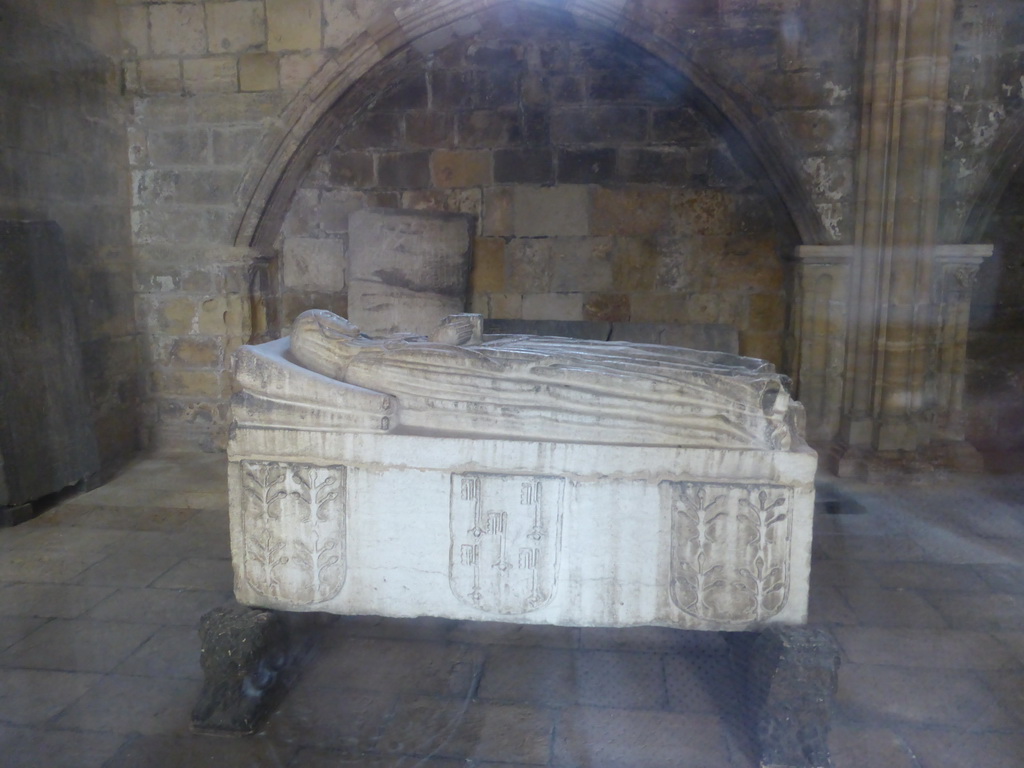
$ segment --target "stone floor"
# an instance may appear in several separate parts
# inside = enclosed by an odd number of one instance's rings
[[[141,458],[107,486],[70,499],[22,526],[0,530],[0,765],[86,767],[383,766],[553,766],[746,768],[757,764],[738,713],[739,687],[719,635],[654,629],[615,630],[526,627],[436,620],[327,619],[292,691],[258,736],[243,738],[192,735],[187,723],[200,686],[196,627],[200,614],[231,599],[223,456],[191,455]],[[1024,474],[1002,474],[885,488],[843,482],[822,485],[816,520],[811,619],[832,629],[843,651],[840,688],[831,741],[836,768],[1018,768],[1024,764]]]

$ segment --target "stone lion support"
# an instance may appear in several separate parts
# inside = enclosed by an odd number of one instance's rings
[[[754,734],[761,768],[832,768],[828,742],[832,710],[837,689],[840,658],[836,642],[828,631],[816,627],[775,625],[757,633],[725,634],[734,652],[734,659],[744,670],[746,678],[745,690],[747,723]]]
[[[242,735],[254,733],[276,704],[284,688],[284,673],[289,661],[289,630],[281,615],[272,611],[251,609],[243,606],[214,608],[202,617],[199,632],[201,640],[201,665],[204,676],[204,685],[198,702],[192,711],[192,729],[197,732]]]

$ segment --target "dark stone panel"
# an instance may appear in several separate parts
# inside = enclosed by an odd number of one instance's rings
[[[612,148],[593,148],[595,149],[560,150],[558,154],[558,182],[565,183],[583,184],[592,183],[604,183],[615,179],[617,151]]]
[[[640,148],[641,149],[619,149],[616,167],[616,176],[620,181],[647,183],[688,184],[694,182],[694,175],[691,167],[690,153],[677,151]]]
[[[99,461],[82,367],[78,332],[69,298],[73,294],[62,232],[55,222],[0,222],[0,321],[6,330],[0,336],[0,403],[3,409],[0,445],[7,496],[0,504],[18,504],[43,497],[98,472]]]
[[[426,76],[423,72],[414,77],[405,79],[388,87],[377,99],[374,104],[375,110],[388,111],[424,108],[428,107],[428,92]]]
[[[519,143],[522,139],[522,130],[518,111],[510,109],[508,110],[485,110],[459,113],[456,118],[458,142],[459,146],[468,148],[479,147],[500,147]]]
[[[466,51],[465,60],[467,64],[484,69],[518,69],[524,67],[525,47],[524,43],[514,40],[495,40],[472,46]]]
[[[652,114],[651,139],[655,142],[667,142],[679,145],[698,145],[708,142],[711,136],[704,118],[695,109],[688,107],[678,107],[665,109],[655,109]]]
[[[475,74],[473,106],[482,109],[491,109],[516,105],[518,101],[520,86],[519,74],[515,71],[482,71]]]
[[[431,108],[441,110],[467,109],[473,107],[476,94],[475,72],[469,71],[435,70],[430,73],[431,83]]]
[[[550,113],[547,109],[535,108],[525,108],[521,110],[522,130],[523,139],[526,144],[531,146],[546,145],[550,142]]]
[[[642,107],[605,106],[592,108],[560,109],[553,110],[551,117],[551,127],[552,141],[561,144],[585,143],[634,142],[643,141],[647,135],[648,110]]]
[[[374,185],[374,169],[373,156],[368,152],[334,152],[329,156],[328,171],[328,178],[331,183],[351,187],[368,187]]]
[[[515,319],[496,319],[484,318],[483,333],[490,334],[524,334],[562,337],[593,340],[608,340],[611,330],[611,324],[606,322],[592,321],[525,320]]]
[[[503,149],[494,152],[494,179],[496,183],[548,183],[554,180],[554,172],[553,153],[547,149]]]
[[[405,113],[405,136],[407,144],[413,146],[440,148],[444,148],[452,146],[454,142],[454,118],[452,114],[445,112],[418,110]]]
[[[346,149],[389,148],[400,146],[401,141],[401,130],[402,118],[400,114],[390,113],[371,112],[363,115],[347,130],[343,133],[338,143],[339,148]]]
[[[406,189],[418,189],[430,186],[431,177],[429,164],[430,152],[426,151],[389,153],[380,155],[378,161],[378,170],[379,184],[384,187],[394,187]]]

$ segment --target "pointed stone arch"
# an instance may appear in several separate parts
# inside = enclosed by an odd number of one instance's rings
[[[235,235],[235,244],[268,252],[294,192],[312,156],[336,137],[341,128],[334,104],[351,94],[376,67],[387,66],[406,50],[426,54],[476,30],[481,15],[504,7],[551,10],[551,6],[534,0],[438,0],[432,3],[418,3],[401,14],[393,10],[382,13],[365,25],[367,29],[327,62],[286,107],[277,127],[265,136],[254,155],[261,160],[250,168],[239,191],[243,209]],[[801,243],[824,243],[831,240],[798,173],[797,153],[753,94],[740,81],[720,82],[677,46],[657,34],[655,20],[645,23],[642,9],[632,9],[628,0],[567,0],[560,10],[582,27],[615,34],[649,52],[688,79],[721,121],[749,152],[748,158],[762,169]]]

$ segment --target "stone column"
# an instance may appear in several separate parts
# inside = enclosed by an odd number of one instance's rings
[[[852,246],[830,246],[805,245],[797,247],[795,254],[796,270],[796,304],[794,316],[795,358],[793,369],[796,380],[796,395],[804,406],[807,416],[807,439],[813,444],[826,444],[837,436],[842,413],[843,369],[846,349],[848,277],[853,250]]]
[[[948,93],[953,0],[872,0],[869,10],[858,167],[857,212],[849,296],[849,327],[839,455],[848,452],[861,456],[899,452],[927,452],[932,440],[938,402],[934,372],[937,346],[948,339],[937,331],[937,308],[933,298],[933,277],[937,256],[937,228],[940,209],[940,177]],[[956,355],[949,350],[939,350],[940,359]]]

